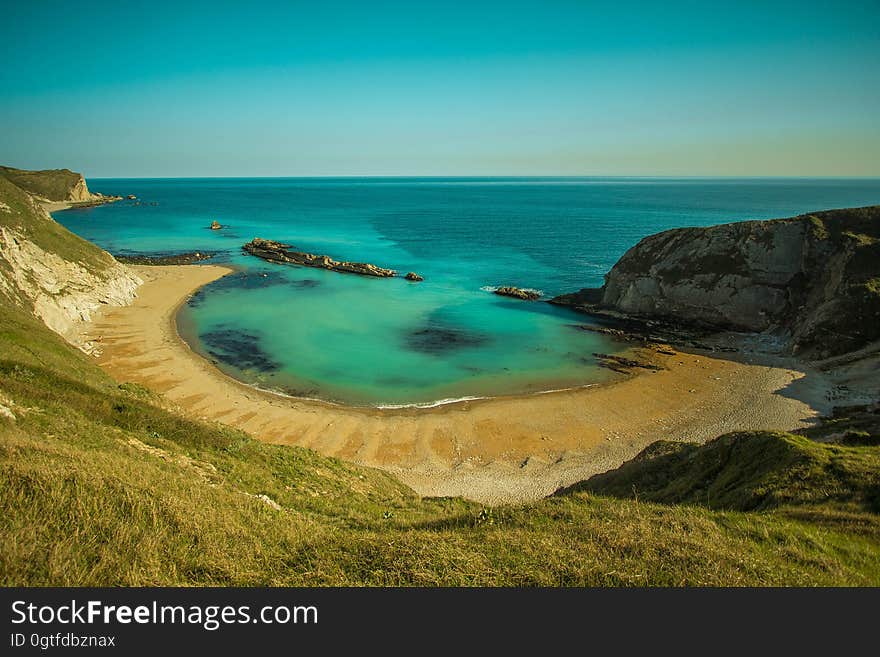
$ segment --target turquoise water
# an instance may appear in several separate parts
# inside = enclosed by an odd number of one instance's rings
[[[217,261],[236,265],[238,272],[206,287],[185,306],[179,317],[181,332],[193,347],[238,379],[291,394],[363,405],[425,404],[447,399],[540,391],[593,383],[607,378],[591,354],[620,349],[605,337],[576,329],[586,317],[544,304],[505,299],[490,293],[491,287],[506,284],[538,289],[548,296],[595,285],[622,254],[644,236],[672,227],[708,225],[742,219],[782,217],[813,210],[880,203],[880,180],[735,179],[495,178],[489,179],[90,179],[90,188],[104,193],[137,195],[145,204],[128,203],[58,213],[55,217],[73,231],[116,254],[218,251]],[[269,264],[240,252],[241,245],[256,236],[288,242],[303,250],[422,274],[426,282],[367,278],[314,269]],[[226,229],[211,232],[207,227],[216,218]]]

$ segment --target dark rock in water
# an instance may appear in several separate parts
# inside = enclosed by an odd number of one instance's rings
[[[137,199],[136,195],[132,194],[128,194],[126,198],[129,200],[135,200]]]
[[[532,301],[540,299],[541,294],[533,290],[523,289],[511,286],[501,286],[494,290],[494,294],[523,300]]]
[[[280,369],[280,364],[273,360],[270,355],[263,350],[260,345],[261,340],[259,335],[248,331],[233,329],[218,328],[200,335],[201,340],[205,345],[209,354],[218,360],[243,370],[256,370],[260,372],[271,372]]]
[[[210,229],[213,230],[219,230],[223,227],[218,221],[214,220],[211,222]]]
[[[418,274],[414,272],[408,272],[405,276],[405,280],[416,282],[420,282],[424,280],[424,278]]]
[[[396,275],[396,271],[383,268],[367,263],[336,261],[325,255],[318,255],[294,251],[290,245],[270,240],[256,238],[243,246],[243,251],[273,263],[292,264],[320,268],[345,273],[351,273],[368,276],[381,277],[391,277]]]
[[[213,258],[216,254],[212,252],[190,252],[173,254],[168,253],[158,254],[137,254],[127,253],[114,255],[117,261],[123,264],[150,265],[173,265],[190,264],[207,260]]]
[[[573,307],[586,310],[601,303],[603,292],[603,288],[583,288],[576,292],[556,296],[549,300],[549,303],[556,305]]]
[[[447,327],[430,326],[413,331],[406,336],[406,344],[409,349],[424,353],[441,355],[462,349],[477,347],[489,342],[489,338],[484,335],[456,328]]]

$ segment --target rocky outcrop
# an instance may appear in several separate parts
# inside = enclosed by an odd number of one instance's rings
[[[293,264],[367,276],[382,277],[393,277],[398,273],[394,270],[383,268],[367,263],[336,261],[325,255],[318,255],[301,252],[293,251],[291,245],[260,238],[256,238],[243,246],[243,251],[273,263]]]
[[[420,275],[414,272],[408,272],[404,278],[409,281],[416,282],[421,282],[425,279]]]
[[[223,227],[222,226],[218,221],[214,220],[210,224],[209,228],[212,230],[219,230]]]
[[[125,264],[159,266],[174,265],[182,265],[198,263],[212,258],[217,254],[209,252],[187,252],[183,253],[148,254],[141,254],[131,253],[123,255],[118,254],[114,256],[118,262]]]
[[[534,301],[540,299],[540,293],[534,290],[524,289],[511,286],[502,286],[493,290],[494,294],[528,301]]]
[[[705,228],[675,229],[647,237],[630,249],[606,275],[604,287],[556,297],[552,302],[591,310],[611,310],[630,316],[662,319],[742,331],[774,333],[784,339],[791,352],[820,358],[850,352],[880,338],[880,206],[818,212],[792,218],[767,221],[748,221]]]
[[[133,299],[142,280],[102,250],[72,234],[54,221],[37,199],[5,179],[0,178],[0,202],[7,210],[0,212],[0,293],[13,303],[28,308],[50,328],[87,351],[91,345],[77,343],[78,323],[90,320],[95,310],[105,305],[128,305]]]

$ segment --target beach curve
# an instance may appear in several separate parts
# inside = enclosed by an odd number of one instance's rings
[[[118,381],[133,381],[163,394],[169,402],[196,417],[235,426],[266,442],[307,447],[326,455],[389,471],[424,496],[462,496],[489,504],[530,501],[620,464],[657,439],[703,441],[733,430],[790,429],[805,425],[817,413],[821,391],[817,385],[813,395],[798,399],[778,393],[805,376],[801,368],[769,366],[696,353],[652,354],[662,369],[595,386],[536,395],[469,400],[426,408],[360,408],[281,396],[232,379],[195,352],[177,334],[175,318],[178,309],[199,288],[233,271],[218,265],[140,266],[131,266],[144,281],[132,306],[103,309],[82,331],[81,339],[95,343],[97,363]]]

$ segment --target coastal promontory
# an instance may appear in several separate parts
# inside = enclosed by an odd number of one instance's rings
[[[38,200],[43,202],[54,203],[62,203],[82,207],[107,203],[122,200],[121,196],[110,196],[90,191],[82,174],[68,169],[63,169],[32,171],[0,166],[0,176],[6,179]]]
[[[631,317],[668,320],[685,325],[698,325],[736,331],[763,332],[780,340],[791,353],[813,357],[825,357],[854,351],[880,338],[880,206],[816,212],[785,219],[739,222],[703,228],[677,228],[646,237],[624,254],[605,277],[605,285],[557,297],[551,302],[597,312],[613,311]]]

